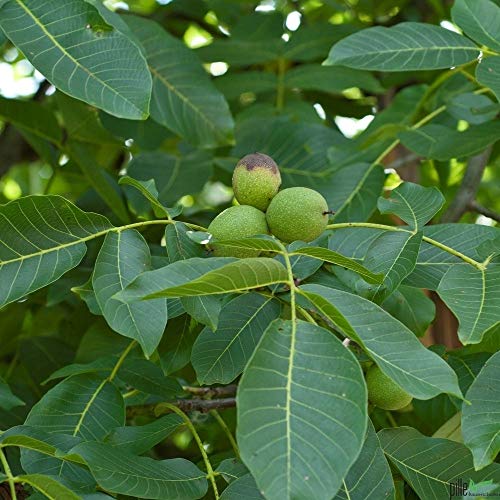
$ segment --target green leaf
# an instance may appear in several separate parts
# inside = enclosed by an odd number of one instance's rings
[[[360,345],[373,359],[384,373],[395,381],[409,393],[418,399],[429,399],[443,392],[461,397],[455,373],[438,355],[426,349],[410,330],[374,303],[356,295],[318,285],[304,285],[299,288],[301,293],[306,296],[317,310],[331,320],[335,326]]]
[[[125,303],[113,298],[115,294],[125,289],[135,278],[149,269],[151,265],[149,247],[140,233],[135,230],[127,230],[114,233],[108,233],[97,258],[93,276],[93,286],[97,300],[105,318],[111,328],[122,335],[137,340],[141,346],[146,356],[150,356],[156,348],[160,341],[167,322],[167,305],[164,299],[146,302]]]
[[[375,77],[371,73],[341,66],[322,66],[318,64],[306,64],[297,66],[286,72],[284,82],[285,87],[293,89],[297,88],[305,90],[315,90],[328,93],[338,94],[347,89],[354,87],[373,93],[379,93],[383,91],[383,88]]]
[[[167,225],[165,232],[166,249],[170,262],[172,263],[179,260],[183,260],[195,257],[203,257],[206,253],[203,246],[196,243],[190,239],[189,234],[193,232],[184,223],[178,222],[179,223]]]
[[[210,385],[215,383],[226,384],[231,382],[242,373],[245,366],[268,325],[280,315],[280,305],[271,298],[254,293],[250,293],[237,297],[224,306],[221,311],[219,323],[216,331],[214,332],[207,328],[203,330],[194,343],[191,356],[191,362],[196,372],[198,381],[204,385]]]
[[[437,289],[438,294],[452,311],[459,321],[458,335],[463,344],[477,344],[481,341],[485,332],[499,323],[498,306],[500,299],[500,264],[490,263],[486,269],[480,270],[470,265],[464,265],[458,264],[451,266],[443,277]]]
[[[160,367],[150,361],[143,359],[134,359],[130,358],[125,361],[118,373],[118,377],[129,385],[147,394],[153,394],[165,399],[169,400],[182,393],[182,388],[175,378],[166,377]]]
[[[120,146],[120,142],[107,131],[100,122],[98,110],[81,101],[72,98],[61,92],[56,92],[55,99],[58,109],[61,113],[65,130],[69,138],[73,140],[99,145],[104,144]]]
[[[92,275],[86,282],[79,286],[71,288],[71,291],[79,296],[86,304],[90,312],[95,315],[102,315],[102,312],[97,302],[94,291],[92,287]]]
[[[69,500],[80,500],[82,497],[78,495],[52,477],[40,474],[29,474],[27,475],[23,475],[17,476],[17,482],[28,484],[44,495],[44,498],[47,498],[51,500],[59,500],[63,498]]]
[[[248,364],[240,382],[237,400],[238,419],[237,436],[242,458],[252,473],[262,494],[269,500],[299,498],[330,499],[341,486],[342,480],[361,449],[366,429],[366,390],[360,366],[353,356],[333,334],[317,326],[300,321],[275,320],[266,331]]]
[[[443,28],[424,23],[404,22],[389,28],[381,27],[374,27],[363,30],[345,38],[333,46],[327,60],[327,64],[336,64],[361,69],[388,71],[409,71],[448,68],[461,65],[477,59],[479,55],[479,48],[467,38]]]
[[[500,387],[498,383],[498,375],[500,371],[500,352],[498,352],[488,360],[467,392],[466,397],[471,404],[463,404],[462,411],[462,431],[464,442],[472,452],[474,459],[474,466],[477,470],[482,469],[492,463],[500,450],[500,396]]]
[[[166,330],[158,349],[160,356],[160,364],[165,374],[169,375],[184,367],[189,363],[193,344],[199,331],[194,320],[187,314],[174,319],[169,319]]]
[[[466,394],[470,386],[476,378],[484,365],[491,355],[490,353],[484,352],[480,352],[467,354],[460,350],[456,351],[453,351],[448,354],[447,361],[456,373],[459,381],[459,384],[463,394]],[[458,402],[458,403],[461,408],[461,402]]]
[[[169,215],[168,209],[161,204],[158,200],[158,192],[156,188],[154,178],[147,181],[139,181],[129,176],[125,176],[119,179],[119,185],[129,185],[135,188],[149,201],[152,208],[156,216],[160,218],[168,217]],[[175,215],[179,215],[178,213]]]
[[[479,83],[491,89],[495,95],[498,101],[500,101],[500,56],[494,56],[483,59],[476,69],[476,77]]]
[[[147,117],[151,90],[151,78],[144,58],[139,48],[126,36],[106,24],[94,7],[85,2],[68,2],[57,0],[49,10],[44,0],[9,0],[2,9],[0,20],[0,27],[31,63],[55,86],[62,91],[119,117],[135,119],[143,119]]]
[[[435,303],[420,289],[402,285],[397,290],[382,303],[382,307],[390,314],[401,322],[419,337],[423,336],[435,316]]]
[[[151,116],[158,122],[193,144],[205,148],[231,144],[234,124],[228,105],[223,96],[214,86],[196,55],[179,40],[168,33],[158,24],[148,19],[136,17],[127,17],[126,22],[143,45],[148,63],[153,79],[153,85],[151,107]]]
[[[37,102],[31,101],[24,101],[0,97],[0,116],[6,121],[11,123],[22,130],[34,135],[38,138],[45,140],[57,145],[62,142],[62,131],[53,112],[51,110]]]
[[[5,447],[14,446],[40,452],[44,454],[54,456],[57,450],[58,449],[41,439],[45,439],[44,433],[37,429],[27,426],[22,425],[18,426],[12,427],[0,435],[0,447]]]
[[[145,453],[161,442],[179,427],[183,422],[180,416],[173,414],[169,414],[159,418],[148,424],[120,427],[113,429],[106,437],[105,442],[111,445],[115,448],[120,448],[127,452],[135,455],[139,455]]]
[[[85,442],[76,446],[70,453],[82,456],[89,467],[98,484],[106,491],[135,497],[162,500],[168,498],[183,500],[196,499],[203,497],[207,490],[206,474],[189,461],[180,458],[158,461],[145,457],[138,457],[127,452],[121,448],[116,448],[106,444],[94,442]]]
[[[147,182],[153,179],[158,193],[158,199],[162,205],[169,206],[175,204],[183,195],[199,193],[212,174],[212,158],[208,153],[198,150],[184,154],[180,157],[160,152],[147,152],[136,155],[127,166],[127,175],[139,181]]]
[[[401,232],[393,232],[387,231],[376,238],[370,245],[364,261],[365,266],[375,273],[381,273],[384,275],[383,284],[372,287],[366,295],[379,304],[388,298],[399,286],[405,277],[409,275],[414,269],[422,239],[422,232],[411,233]]]
[[[282,253],[283,249],[281,245],[275,237],[267,235],[258,235],[260,236],[248,237],[232,240],[210,240],[210,243],[217,241],[217,245],[222,247],[238,249],[253,249],[265,252],[273,252]]]
[[[64,380],[46,393],[32,408],[26,420],[26,425],[38,428],[50,434],[65,434],[89,440],[98,440],[103,439],[110,429],[123,425],[125,420],[123,398],[114,384],[93,374],[85,374],[74,376]]]
[[[379,210],[383,215],[388,213],[396,215],[405,222],[414,230],[420,230],[441,208],[445,201],[444,197],[438,189],[434,187],[425,187],[409,182],[404,182],[391,191],[388,198],[380,197],[377,206]]]
[[[246,466],[240,461],[234,458],[230,458],[222,461],[215,471],[220,473],[228,483],[230,483],[235,480],[249,473]]]
[[[0,307],[18,299],[55,281],[65,273],[79,264],[86,251],[85,241],[92,238],[97,234],[104,234],[113,227],[106,218],[100,215],[84,212],[60,196],[28,196],[0,206],[0,282],[10,284],[0,288]]]
[[[494,119],[498,113],[499,109],[499,105],[494,103],[488,96],[471,93],[464,93],[453,97],[447,107],[447,112],[458,120],[464,120],[471,124],[475,125],[490,121]]]
[[[391,472],[372,423],[369,419],[365,440],[359,456],[356,461],[351,467],[343,482],[342,488],[338,493],[334,500],[373,500],[394,499],[394,486]]]
[[[494,463],[481,471],[474,471],[471,453],[465,446],[459,443],[445,439],[428,437],[424,436],[414,429],[409,427],[402,427],[395,429],[384,429],[377,433],[385,453],[419,497],[424,498],[446,499],[450,497],[451,483],[455,485],[492,479],[496,484],[500,483],[500,465]]]
[[[494,239],[498,232],[498,228],[491,227],[475,224],[441,224],[424,227],[424,235],[452,248],[474,259],[478,259],[477,248],[484,242]],[[407,278],[406,283],[419,288],[437,289],[442,278],[454,263],[468,267],[470,266],[454,255],[424,241],[423,240],[415,268],[411,275]],[[376,230],[371,232],[376,234]]]
[[[319,247],[303,247],[292,251],[289,255],[304,255],[327,262],[332,263],[355,272],[364,278],[369,283],[382,283],[383,279],[383,275],[374,273],[367,268],[356,261],[331,250]]]
[[[230,263],[221,268],[209,272],[200,277],[181,285],[167,287],[160,291],[145,296],[144,299],[152,299],[160,297],[184,297],[230,293],[237,292],[267,286],[278,283],[286,283],[288,278],[286,270],[282,264],[273,259],[261,257],[262,258],[249,258]]]
[[[102,357],[88,363],[75,363],[66,365],[52,373],[43,383],[44,384],[48,383],[49,381],[87,373],[99,374],[103,378],[111,374],[112,371],[118,360],[118,356],[108,356],[106,357]]]
[[[222,493],[220,497],[221,500],[263,500],[264,498],[259,490],[255,481],[251,474],[247,474],[231,482],[227,488]]]
[[[15,407],[25,405],[24,401],[13,394],[8,384],[0,377],[0,409],[8,411]]]
[[[493,143],[500,139],[500,122],[488,122],[478,125],[472,125],[462,132],[447,127],[442,125],[434,124],[426,125],[417,129],[404,131],[398,135],[404,146],[422,156],[439,160],[446,161],[455,158],[463,158],[480,152]]]
[[[332,187],[327,198],[330,207],[335,213],[333,217],[335,222],[341,222],[366,221],[374,211],[376,207],[377,200],[381,193],[383,188],[385,176],[382,167],[378,165],[365,163],[353,163],[335,172],[330,179],[330,183]]]
[[[227,99],[234,99],[239,98],[242,93],[249,92],[256,94],[268,92],[275,92],[278,84],[277,76],[273,73],[265,71],[246,71],[238,73],[229,72],[215,79],[214,82],[219,91],[223,93]]]
[[[489,0],[456,0],[451,10],[453,22],[459,26],[466,34],[481,45],[484,45],[494,50],[500,50],[500,38],[498,30],[500,23],[500,7]]]
[[[116,181],[98,162],[94,154],[95,146],[81,142],[75,141],[69,141],[65,144],[69,155],[81,170],[86,179],[122,223],[126,223],[130,222],[130,217],[124,202],[121,191]]]

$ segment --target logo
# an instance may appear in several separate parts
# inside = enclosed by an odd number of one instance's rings
[[[453,498],[475,498],[479,500],[482,498],[491,497],[489,498],[500,497],[499,485],[490,480],[476,483],[472,480],[466,483],[463,479],[459,478],[455,481],[449,483],[449,496],[450,500]]]

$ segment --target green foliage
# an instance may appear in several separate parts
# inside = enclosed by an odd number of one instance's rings
[[[380,0],[319,1],[195,0],[103,2],[99,0],[0,0],[0,469],[0,497],[67,499],[196,499],[339,500],[443,498],[500,494],[499,350],[500,290],[499,212],[500,8],[499,0]]]

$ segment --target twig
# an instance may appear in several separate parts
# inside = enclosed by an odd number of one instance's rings
[[[485,216],[498,222],[500,222],[500,214],[488,208],[481,205],[477,202],[477,201],[473,200],[468,204],[468,210],[476,212]]]
[[[229,396],[235,396],[237,389],[236,383],[231,385],[214,387],[200,387],[184,386],[183,389],[184,391],[197,396],[204,397],[209,399],[214,397]]]
[[[492,145],[481,153],[470,158],[460,187],[453,201],[441,218],[441,223],[452,222],[457,222],[469,208],[470,204],[474,200],[482,178],[484,170],[488,162],[492,149]]]
[[[173,405],[182,410],[186,412],[194,411],[198,411],[203,413],[207,413],[215,409],[224,409],[231,408],[236,406],[236,398],[232,397],[231,398],[213,399],[182,399],[172,402]]]

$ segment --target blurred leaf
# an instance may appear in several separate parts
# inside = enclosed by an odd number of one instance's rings
[[[467,392],[466,397],[471,404],[463,404],[462,411],[462,430],[464,442],[472,452],[474,459],[474,467],[478,470],[482,469],[492,463],[500,450],[500,423],[497,417],[500,412],[500,388],[498,384],[498,375],[500,371],[500,351],[489,359],[475,379]]]
[[[418,399],[429,399],[443,392],[461,397],[455,373],[440,357],[425,348],[410,330],[374,303],[356,295],[318,285],[302,285],[300,290],[317,310],[328,318],[339,329],[365,349],[385,374],[395,381],[409,393]]]
[[[19,398],[13,394],[8,384],[0,377],[0,408],[7,411],[17,406],[21,406],[26,404]]]
[[[127,175],[139,181],[146,182],[153,179],[158,193],[158,200],[167,207],[176,203],[183,195],[199,193],[212,174],[212,160],[210,155],[202,151],[193,151],[180,157],[160,152],[151,152],[141,153],[133,157],[127,168]]]
[[[0,20],[0,26],[12,41],[50,82],[63,92],[103,109],[112,114],[123,118],[142,119],[147,118],[151,89],[151,77],[147,69],[146,62],[138,47],[126,36],[108,26],[94,7],[85,2],[67,2],[60,0],[55,1],[52,9],[48,10],[45,0],[28,0],[21,2],[14,0],[8,0],[2,9]],[[68,31],[68,24],[76,28]]]
[[[340,66],[322,66],[318,64],[306,64],[297,66],[286,72],[284,83],[287,88],[299,88],[305,90],[316,90],[331,93],[339,93],[349,88],[356,87],[369,92],[378,93],[384,91],[381,85],[371,73]]]
[[[458,120],[464,120],[471,124],[476,125],[493,120],[498,113],[499,109],[498,105],[494,103],[488,96],[471,93],[465,93],[455,96],[447,106],[447,110],[452,116]]]
[[[248,364],[239,385],[237,410],[238,414],[237,436],[243,461],[249,468],[256,480],[258,486],[267,499],[299,498],[330,499],[342,484],[342,479],[361,450],[366,428],[366,389],[360,367],[354,357],[335,336],[318,326],[300,321],[275,320],[266,331]]]
[[[62,131],[53,112],[48,108],[37,102],[29,101],[23,101],[15,99],[7,99],[0,96],[0,116],[6,121],[35,136],[40,139],[46,140],[57,145],[62,142]]]
[[[218,326],[216,331],[205,328],[197,338],[193,346],[191,357],[191,361],[196,372],[198,381],[205,386],[217,383],[226,384],[231,382],[242,373],[257,344],[270,323],[280,315],[280,304],[271,298],[254,293],[250,293],[237,297],[224,306],[221,311]]]
[[[130,217],[124,202],[121,191],[115,178],[108,173],[99,163],[94,154],[94,148],[92,145],[76,141],[68,141],[66,145],[67,151],[70,156],[80,168],[86,179],[122,223],[129,223]]]
[[[180,41],[168,33],[158,24],[148,19],[136,17],[127,17],[126,22],[143,45],[150,70],[153,77],[153,85],[151,107],[151,117],[193,144],[205,148],[231,144],[234,124],[227,104],[221,93],[214,87],[196,55]]]
[[[460,350],[450,352],[448,355],[447,361],[457,374],[459,384],[463,394],[466,394],[470,386],[477,376],[486,362],[492,354],[486,352],[482,352],[467,354]],[[461,402],[459,402],[459,403],[461,407]]]
[[[56,92],[55,99],[58,109],[61,113],[68,137],[76,141],[87,142],[93,144],[111,144],[118,145],[118,141],[104,128],[99,119],[99,114],[97,109],[92,107],[81,101],[72,98],[61,92]]]
[[[479,48],[468,39],[456,33],[438,26],[422,23],[406,22],[387,28],[378,26],[365,29],[345,38],[333,46],[327,60],[327,64],[334,64],[343,65],[354,68],[385,71],[415,71],[429,69],[449,68],[453,66],[458,66],[477,59],[479,55]]]
[[[234,99],[239,97],[242,93],[251,92],[255,94],[267,92],[275,92],[278,84],[277,76],[273,73],[261,71],[245,71],[239,73],[229,72],[219,77],[214,80],[215,86],[225,95],[227,99]]]
[[[467,157],[480,152],[500,138],[500,122],[488,122],[477,125],[472,125],[462,133],[442,125],[432,124],[424,126],[414,130],[408,130],[400,133],[399,137],[403,145],[409,149],[422,156],[439,160],[444,161],[454,158],[460,158]]]

